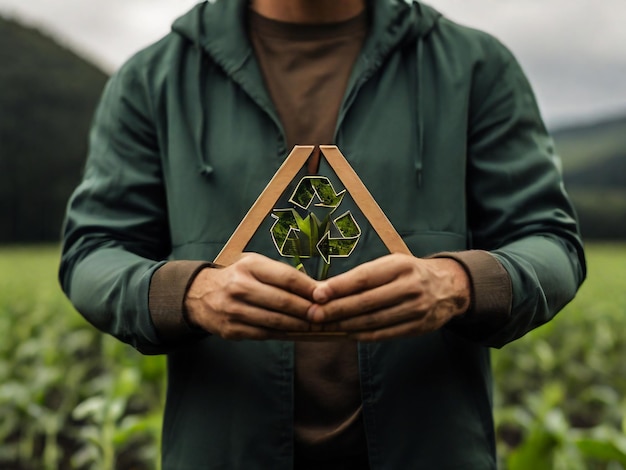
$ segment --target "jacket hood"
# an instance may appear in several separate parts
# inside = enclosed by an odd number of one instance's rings
[[[245,16],[248,8],[249,0],[210,0],[200,3],[187,13],[176,20],[172,27],[173,31],[205,49],[212,57],[225,59],[226,53],[235,64],[251,51],[247,38]],[[369,4],[372,12],[370,39],[365,47],[370,52],[381,49],[392,49],[394,45],[399,45],[425,35],[432,29],[441,15],[434,9],[416,0],[370,0]]]
[[[209,0],[198,4],[194,8],[174,22],[171,30],[196,46],[204,54],[198,54],[198,88],[202,84],[207,73],[204,55],[208,55],[212,62],[238,83],[259,106],[266,110],[273,110],[271,99],[262,85],[263,81],[257,66],[250,59],[254,55],[248,37],[246,16],[250,0]],[[417,0],[369,0],[371,22],[368,37],[352,75],[347,92],[353,91],[379,68],[388,54],[400,47],[414,47],[416,55],[416,87],[418,99],[415,118],[417,127],[416,138],[415,168],[419,182],[421,178],[423,139],[423,112],[421,108],[421,85],[423,41],[434,28],[442,14]],[[204,133],[206,112],[201,101],[197,105],[201,120],[193,125],[200,169],[203,174],[211,174],[213,169],[203,154],[203,144],[207,137]],[[283,128],[274,112],[268,112],[278,127]]]

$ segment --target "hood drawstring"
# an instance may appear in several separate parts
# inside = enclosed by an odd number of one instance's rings
[[[422,71],[423,45],[423,39],[421,36],[417,39],[416,50],[416,95],[417,99],[416,108],[416,124],[417,128],[416,137],[416,150],[414,158],[414,166],[416,174],[418,188],[422,186],[423,159],[424,145],[424,139],[423,104],[422,95],[423,91],[422,80]]]
[[[200,173],[205,176],[211,175],[214,171],[212,166],[210,165],[208,156],[205,158],[204,154],[207,150],[207,140],[206,131],[207,125],[206,108],[202,93],[205,80],[207,79],[206,66],[202,50],[199,48],[198,56],[199,78],[198,87],[200,114],[200,119],[196,122],[195,133],[195,142],[196,152]]]
[[[197,17],[195,41],[194,44],[197,50],[197,68],[199,76],[197,82],[198,101],[197,105],[200,109],[199,118],[194,124],[193,122],[195,151],[200,173],[205,176],[211,175],[215,169],[210,165],[208,154],[205,158],[205,152],[207,152],[207,114],[204,96],[205,82],[208,76],[206,66],[206,62],[205,53],[200,43],[200,39],[204,37],[203,32],[203,16],[201,12]]]
[[[219,19],[221,14],[230,15],[236,10],[240,13],[246,9],[247,0],[213,1],[209,0],[198,4],[190,13],[182,17],[174,23],[173,30],[193,43],[196,49],[198,81],[195,87],[198,103],[188,103],[196,111],[188,114],[188,127],[194,141],[194,150],[199,172],[206,176],[212,175],[215,170],[211,163],[211,156],[208,151],[209,132],[208,121],[212,118],[203,95],[207,88],[205,82],[210,79],[210,67],[221,66],[234,80],[236,71],[244,65],[251,55],[251,51],[243,52],[240,45],[233,49],[236,53],[231,56],[220,55],[219,62],[214,62],[218,44],[224,45],[224,39],[217,34],[223,35],[225,31]],[[406,8],[396,11],[380,8],[384,14],[379,22],[374,21],[373,25],[376,29],[377,46],[368,52],[379,54],[381,63],[392,46],[396,47],[410,42],[415,38],[416,73],[415,96],[417,101],[415,114],[416,118],[414,167],[418,186],[422,186],[425,143],[423,89],[423,72],[422,68],[424,44],[424,38],[436,24],[440,14],[417,0],[402,0],[412,11],[412,15],[406,15]],[[217,22],[217,32],[204,31],[208,21]],[[397,6],[403,2],[397,1],[379,3]],[[371,75],[361,77],[363,82]],[[212,17],[206,14],[211,9]],[[367,70],[366,74],[371,74],[373,70]],[[390,40],[398,42],[391,45]],[[378,5],[378,1],[371,4]]]

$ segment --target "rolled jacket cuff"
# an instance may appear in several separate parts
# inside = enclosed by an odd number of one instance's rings
[[[166,344],[178,343],[192,337],[201,337],[208,334],[201,329],[191,326],[186,319],[184,303],[186,292],[197,274],[204,268],[217,266],[212,263],[201,261],[181,261],[168,262],[159,268],[151,278],[149,293],[149,308],[151,317],[159,338]]]
[[[466,314],[453,320],[450,325],[463,325],[475,327],[484,331],[480,333],[488,333],[499,328],[507,322],[511,314],[512,304],[512,286],[509,274],[497,259],[487,251],[477,250],[469,250],[457,252],[443,252],[430,256],[434,258],[450,258],[458,262],[465,270],[470,280],[471,296],[471,306]]]

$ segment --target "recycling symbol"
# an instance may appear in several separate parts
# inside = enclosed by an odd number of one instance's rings
[[[274,209],[271,214],[275,221],[270,230],[273,241],[279,253],[284,257],[295,258],[299,264],[300,260],[320,256],[326,265],[330,265],[332,258],[345,258],[350,256],[359,241],[361,234],[361,230],[350,211],[333,218],[346,193],[345,189],[337,193],[327,177],[319,176],[305,176],[300,181],[289,200],[293,205],[303,211],[307,211],[306,217],[302,217],[296,208]],[[319,217],[309,209],[314,200],[319,201],[313,205],[326,214]]]

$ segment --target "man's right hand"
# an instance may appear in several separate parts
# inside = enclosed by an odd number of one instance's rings
[[[251,339],[255,340],[276,339],[284,339],[287,332],[300,332],[309,331],[311,325],[307,320],[307,312],[312,303],[312,294],[317,284],[314,280],[296,269],[285,264],[257,254],[245,254],[235,263],[227,267],[218,269],[212,268],[203,269],[194,279],[185,298],[185,306],[188,320],[194,325],[222,338],[232,340]]]

